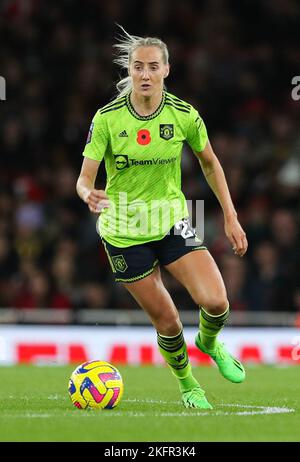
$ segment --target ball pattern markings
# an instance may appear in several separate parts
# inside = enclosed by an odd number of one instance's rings
[[[99,409],[111,409],[117,406],[121,399],[123,394],[123,383],[122,378],[118,370],[110,364],[104,361],[91,361],[82,364],[76,368],[71,377],[69,383],[69,394],[74,405],[75,406],[80,409],[84,409],[88,407]]]
[[[113,373],[100,373],[99,376],[100,380],[108,387],[110,388],[108,382],[113,381],[122,381],[122,379],[118,371],[115,370]],[[108,403],[107,402],[106,408],[110,408],[109,409],[113,408],[121,392],[121,390],[119,386],[113,386],[112,391],[113,389],[113,395]]]

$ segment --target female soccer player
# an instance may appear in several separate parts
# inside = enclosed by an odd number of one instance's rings
[[[224,214],[225,232],[236,255],[242,257],[247,249],[247,239],[238,219],[228,188],[223,170],[209,142],[205,125],[198,113],[190,104],[165,91],[164,80],[169,75],[168,48],[160,39],[131,36],[123,29],[125,34],[117,45],[118,57],[115,62],[127,70],[128,76],[118,83],[119,97],[98,110],[92,121],[83,155],[82,169],[77,182],[77,193],[88,206],[90,211],[99,215],[97,226],[116,280],[122,283],[148,315],[157,332],[158,347],[178,382],[183,404],[187,407],[206,409],[212,408],[199,384],[192,373],[178,310],[161,280],[160,265],[172,274],[186,289],[200,310],[199,331],[195,339],[196,346],[215,361],[222,375],[233,383],[243,382],[246,373],[241,363],[230,355],[217,338],[229,315],[229,304],[221,275],[215,262],[208,250],[203,246],[189,223],[186,201],[181,189],[180,161],[183,142],[187,141],[198,159],[206,180],[218,199]],[[108,183],[105,190],[95,189],[95,181],[99,165],[104,157]]]

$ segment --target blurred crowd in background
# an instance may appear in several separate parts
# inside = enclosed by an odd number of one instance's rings
[[[168,91],[193,104],[206,122],[211,143],[224,169],[235,206],[249,241],[249,253],[242,259],[235,256],[224,233],[222,211],[203,177],[199,164],[188,147],[184,147],[182,159],[182,187],[188,199],[205,201],[205,242],[222,271],[232,310],[300,311],[300,244],[299,237],[300,215],[300,102],[292,99],[292,77],[300,74],[300,4],[295,0],[234,1],[210,0],[155,0],[142,2],[135,0],[62,0],[58,2],[31,0],[3,0],[0,4],[0,74],[5,77],[7,88],[6,101],[0,101],[0,307],[39,308],[137,308],[137,304],[120,284],[114,283],[109,264],[95,229],[96,218],[76,194],[75,186],[82,162],[82,153],[92,117],[97,110],[116,96],[115,84],[119,79],[119,72],[113,64],[113,46],[120,31],[115,23],[122,24],[130,34],[160,37],[169,46],[171,71],[166,83]],[[194,303],[184,289],[164,271],[164,281],[179,309],[194,309]],[[105,169],[101,164],[97,186],[105,188]]]

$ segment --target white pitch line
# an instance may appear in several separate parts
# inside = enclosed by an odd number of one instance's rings
[[[156,404],[162,404],[166,405],[175,404],[181,404],[181,401],[168,401],[152,399],[142,399],[135,398],[131,399],[124,399],[123,402],[133,403],[137,403]]]
[[[208,416],[212,417],[221,416],[249,416],[256,415],[279,414],[289,413],[294,412],[294,409],[282,408],[267,408],[261,411],[228,412],[216,411],[194,411],[190,412],[186,411],[178,412],[171,412],[155,413],[151,414],[147,413],[127,411],[123,412],[118,411],[114,412],[104,411],[100,412],[96,410],[93,412],[85,412],[77,413],[76,412],[76,417],[90,418],[95,417],[101,413],[101,417],[107,418],[114,417],[139,417],[146,418],[153,417],[157,418],[164,417],[199,417]],[[41,414],[35,413],[19,414],[3,414],[2,416],[6,418],[23,418],[27,419],[38,418],[49,418],[53,419],[53,414]],[[74,418],[75,416],[73,413],[68,415],[62,414],[59,416],[70,417]]]
[[[285,407],[251,405],[236,403],[221,403],[214,405],[217,407],[233,407],[247,410],[243,411],[238,411],[234,412],[211,410],[209,411],[201,411],[193,409],[190,411],[168,412],[160,412],[148,413],[136,411],[112,411],[106,410],[101,413],[101,416],[106,417],[175,417],[191,417],[208,416],[212,417],[219,416],[240,416],[263,415],[293,413],[296,409]],[[123,402],[131,403],[146,404],[173,405],[182,405],[182,402],[178,400],[170,401],[151,399],[128,398],[123,400]],[[2,413],[2,416],[14,418],[53,418],[53,414],[31,412],[26,412],[22,414],[14,413]],[[95,417],[100,410],[96,410],[88,409],[87,412],[76,413],[76,416],[85,417]],[[48,396],[48,400],[57,400],[62,399],[65,397],[58,394]],[[61,416],[70,416],[75,417],[73,409],[71,414],[62,413]],[[9,398],[15,398],[11,394]]]
[[[275,407],[263,406],[251,405],[232,403],[233,404],[227,403],[220,403],[215,406],[230,407],[248,408],[250,409],[271,410],[271,414],[273,409],[275,411],[278,413],[283,412],[285,413],[289,412],[293,412],[296,410],[285,407]],[[156,404],[160,404],[164,405],[177,404],[179,405],[183,403],[180,401],[169,401],[150,399],[124,399],[123,402],[135,403]],[[269,411],[265,413],[270,413]],[[211,414],[211,412],[208,413]]]
[[[290,413],[295,412],[295,409],[284,407],[274,407],[237,404],[220,404],[219,406],[235,407],[251,409],[258,409],[260,410],[231,412],[221,411],[198,411],[194,410],[190,411],[153,413],[149,413],[130,411],[101,411],[101,417],[171,417],[198,417],[209,416],[213,417],[218,416],[239,416],[262,415]],[[23,414],[13,413],[8,413],[2,414],[3,417],[22,418],[53,418],[53,414],[41,413],[32,413],[28,412]],[[99,410],[89,410],[86,412],[76,413],[76,417],[94,417],[99,414]],[[149,403],[157,402],[157,400],[123,400],[129,402]],[[75,417],[74,412],[66,414],[66,413],[59,414],[62,416],[68,416]],[[170,404],[171,402],[162,401],[163,404]]]

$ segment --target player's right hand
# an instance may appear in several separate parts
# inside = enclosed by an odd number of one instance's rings
[[[108,208],[110,204],[109,200],[104,190],[100,190],[94,189],[89,192],[89,193],[85,199],[85,201],[87,204],[91,212],[96,214],[101,213],[101,212],[104,208]]]

